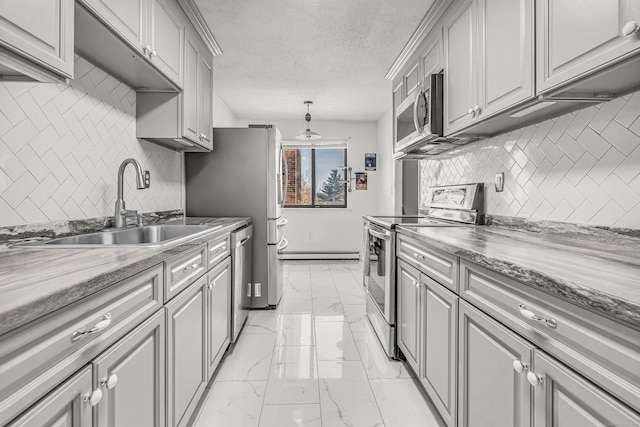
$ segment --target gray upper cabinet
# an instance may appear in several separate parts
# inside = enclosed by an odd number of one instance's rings
[[[449,134],[459,130],[469,125],[475,121],[475,105],[479,110],[478,93],[477,20],[477,2],[471,0],[455,1],[445,16],[444,29],[444,62],[445,66],[444,83],[444,97],[445,101],[444,116],[444,133]]]
[[[89,427],[94,425],[92,419],[92,403],[98,404],[100,400],[96,397],[102,392],[97,393],[93,401],[90,401],[92,393],[92,371],[91,366],[86,366],[58,387],[37,404],[11,423],[8,427],[29,427],[58,426]]]
[[[533,346],[486,315],[465,302],[460,300],[459,311],[460,324],[459,343],[459,372],[458,425],[465,427],[505,426],[522,427],[530,427],[531,396],[532,390],[527,381],[527,368],[532,366]]]
[[[637,53],[640,48],[640,33],[633,24],[640,23],[640,2],[629,0],[582,0],[578,6],[575,2],[566,1],[536,0],[537,93],[543,93],[596,70],[603,68]]]
[[[444,25],[445,99],[444,125],[446,134],[454,133],[516,105],[534,97],[533,59],[534,55],[534,9],[533,0],[466,0],[453,3]]]
[[[72,78],[74,69],[74,0],[43,0],[39,1],[0,1],[0,76],[12,76],[25,75],[41,80],[41,73],[34,69],[33,65],[52,71],[57,75],[64,77]]]
[[[421,79],[424,84],[429,81],[429,77],[431,74],[438,73],[443,69],[443,50],[442,29],[440,25],[435,27],[419,48],[420,56]]]
[[[182,87],[183,81],[183,59],[185,31],[185,20],[180,18],[180,10],[175,0],[150,0],[147,36],[147,45],[151,47],[150,58],[156,67],[180,87]]]
[[[421,278],[421,306],[420,335],[422,339],[421,348],[421,367],[418,377],[449,427],[456,426],[457,417],[456,408],[457,398],[456,394],[457,380],[458,296],[454,294],[435,281],[423,274]]]
[[[476,118],[483,119],[535,96],[533,71],[534,57],[534,39],[533,35],[534,19],[534,0],[478,0],[479,28],[478,46],[480,54],[476,56],[479,62],[479,82],[480,108]]]
[[[178,89],[182,89],[183,81],[184,46],[186,17],[181,17],[182,11],[175,0],[78,0],[82,5],[104,25],[130,48],[142,54],[151,69],[155,68]],[[121,69],[140,67],[131,61],[130,55],[123,58],[122,47],[113,45],[108,35],[99,30],[89,34],[92,25],[81,12],[79,24],[83,37],[90,40],[78,40],[80,52],[117,76],[135,86],[144,85],[145,80],[137,76],[131,76],[131,71]],[[115,54],[110,63],[100,51],[102,49],[114,50]],[[149,80],[152,89],[158,83],[154,80]],[[144,68],[138,72],[143,73]]]
[[[397,337],[398,345],[405,357],[407,361],[416,374],[419,372],[419,365],[420,327],[420,275],[419,271],[403,261],[399,260],[397,271],[397,302],[398,306],[396,327],[398,336]]]
[[[103,394],[101,402],[95,407],[99,427],[124,426],[149,427],[165,427],[165,421],[165,325],[164,310],[161,310],[93,361],[96,386],[101,388]]]
[[[198,87],[199,82],[198,77],[199,70],[200,50],[199,46],[193,33],[188,30],[185,41],[184,82],[183,102],[182,127],[184,137],[192,141],[198,141],[200,136],[199,118],[201,113],[200,111]]]
[[[206,354],[207,338],[205,331],[205,325],[207,290],[206,275],[197,281],[166,305],[167,337],[167,427],[174,427],[186,425],[208,381],[207,372]]]
[[[104,22],[108,23],[112,31],[116,33],[138,51],[142,53],[146,40],[146,23],[148,12],[148,0],[81,0],[90,11],[100,17]]]
[[[199,128],[201,135],[200,144],[207,149],[212,149],[212,134],[213,116],[212,112],[213,108],[212,104],[213,82],[213,66],[212,68],[213,59],[208,50],[203,48],[199,64],[199,80],[198,93],[200,109],[199,120]]]
[[[225,350],[229,343],[229,321],[230,315],[229,311],[231,306],[230,296],[231,288],[231,258],[227,257],[225,261],[222,262],[208,273],[207,298],[207,314],[206,318],[207,324],[208,345],[207,354],[208,378],[211,378]]]
[[[576,426],[584,427],[593,426],[635,426],[640,425],[640,414],[623,405],[614,398],[578,375],[574,372],[540,350],[535,350],[535,357],[534,362],[535,372],[528,372],[528,379],[534,389],[534,427],[553,427]]]

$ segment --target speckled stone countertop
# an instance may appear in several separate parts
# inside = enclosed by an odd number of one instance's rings
[[[603,230],[569,229],[564,232],[539,233],[498,226],[422,227],[398,226],[398,232],[423,241],[447,252],[454,254],[570,302],[640,328],[640,239]]]
[[[190,241],[160,248],[114,248],[76,249],[48,248],[44,249],[20,248],[12,248],[0,251],[0,335],[101,290],[211,239],[239,228],[251,221],[247,216],[237,218],[175,218],[165,221],[166,224],[207,224],[213,227],[220,226],[209,234]]]

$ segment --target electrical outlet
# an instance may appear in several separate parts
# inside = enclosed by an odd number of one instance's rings
[[[495,178],[495,188],[496,192],[502,192],[504,189],[504,174],[505,173],[501,172],[500,173],[496,173]]]
[[[254,296],[257,297],[261,297],[261,283],[255,283],[254,286]]]
[[[148,188],[150,187],[150,172],[147,170],[145,170],[144,173],[144,179],[145,187]]]

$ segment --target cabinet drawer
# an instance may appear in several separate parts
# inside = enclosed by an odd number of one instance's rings
[[[162,264],[154,267],[99,292],[91,296],[16,330],[0,341],[0,426],[15,416],[94,357],[162,307],[163,275]]]
[[[217,238],[207,243],[208,263],[208,269],[211,268],[230,254],[230,235],[228,234],[222,237]]]
[[[166,278],[165,293],[165,302],[171,299],[207,270],[206,254],[208,246],[203,244],[176,257],[170,260],[165,263],[165,274]]]
[[[580,372],[633,407],[640,407],[640,331],[624,325],[540,291],[462,259],[461,264],[461,296],[562,361]]]
[[[419,269],[419,270],[446,287],[456,293],[458,292],[458,257],[431,247],[414,239],[409,238],[402,235],[398,235],[397,248],[397,256]]]

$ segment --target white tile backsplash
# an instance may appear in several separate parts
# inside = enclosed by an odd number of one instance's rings
[[[425,200],[427,187],[434,185],[445,185],[472,182],[484,182],[486,187],[486,210],[490,214],[640,229],[640,91],[635,93],[507,133],[473,143],[432,159],[422,161],[420,169],[421,202]],[[496,172],[505,172],[505,191],[496,194],[493,182]]]
[[[22,82],[0,82],[0,226],[70,219],[79,219],[113,215],[116,192],[117,171],[120,163],[129,156],[137,159],[145,169],[151,171],[151,188],[136,191],[133,171],[130,166],[125,174],[125,199],[128,208],[144,212],[180,209],[182,190],[179,153],[136,139],[135,103],[137,94],[129,87],[82,58],[75,57],[75,78],[69,85]]]

